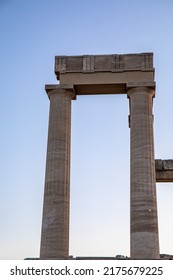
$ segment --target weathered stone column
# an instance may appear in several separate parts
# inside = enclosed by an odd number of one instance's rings
[[[127,93],[130,100],[130,120],[131,142],[131,209],[131,259],[159,259],[159,246],[158,229],[157,206],[156,190],[155,167],[154,147],[153,126],[153,117],[152,110],[153,98],[155,93],[154,88],[154,82],[153,82],[147,86],[146,84],[133,84],[131,83],[127,84]]]
[[[49,131],[48,134],[47,157],[46,165],[45,188],[43,212],[42,231],[41,240],[40,259],[66,259],[69,255],[69,215],[70,193],[70,146],[71,124],[71,101],[75,96],[74,91],[72,86],[50,85],[52,86],[46,86],[46,90],[48,94],[50,101]]]

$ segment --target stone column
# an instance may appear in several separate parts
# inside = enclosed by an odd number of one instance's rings
[[[69,255],[69,215],[70,193],[70,146],[71,124],[71,101],[75,94],[72,86],[50,85],[52,86],[46,86],[46,90],[48,94],[50,101],[49,129],[48,134],[47,157],[46,164],[45,187],[44,199],[43,214],[42,229],[41,240],[40,259],[67,259]]]
[[[153,98],[155,93],[154,88],[154,82],[149,86],[137,84],[133,85],[129,83],[127,86],[127,93],[130,100],[130,116],[131,148],[131,203],[131,259],[159,259],[159,244],[158,229],[157,206],[156,189],[155,166],[154,146],[153,127],[153,117],[152,110]]]

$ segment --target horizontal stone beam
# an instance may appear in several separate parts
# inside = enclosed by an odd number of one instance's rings
[[[155,160],[156,177],[156,182],[173,182],[173,160],[169,159],[168,160],[164,160],[158,159],[159,160]]]
[[[115,72],[133,71],[154,72],[153,65],[153,53],[140,53],[135,54],[123,54],[125,55],[119,54],[97,55],[92,55],[70,56],[55,56],[55,73],[59,81],[60,74],[71,73],[85,73],[85,74],[97,72],[110,72],[117,73]]]
[[[126,93],[125,88],[127,83],[137,83],[154,82],[153,53],[142,53],[138,54],[127,54],[123,55],[119,54],[103,55],[93,55],[71,56],[55,56],[55,74],[60,84],[73,84],[75,89],[76,93],[81,95],[86,94],[112,94],[119,93],[117,94]]]

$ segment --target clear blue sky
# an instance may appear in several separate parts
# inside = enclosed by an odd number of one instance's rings
[[[49,101],[44,90],[44,84],[56,83],[54,72],[54,55],[109,54],[116,54],[154,52],[155,78],[157,86],[156,95],[154,102],[155,148],[156,158],[165,159],[173,158],[173,89],[172,85],[173,75],[173,38],[172,34],[173,26],[173,0],[82,0],[0,0],[0,59],[1,99],[0,122],[1,126],[0,157],[0,259],[22,259],[26,257],[35,257],[39,255],[46,153],[49,105]],[[130,236],[129,223],[129,191],[130,187],[129,176],[129,147],[130,131],[128,127],[128,118],[129,110],[128,99],[123,95],[115,96],[87,96],[79,97],[73,102],[72,115],[72,155],[71,178],[71,213],[70,254],[77,256],[114,256],[118,254],[129,255]],[[168,253],[173,254],[173,224],[172,220],[173,206],[173,184],[157,184],[160,244],[161,253]]]

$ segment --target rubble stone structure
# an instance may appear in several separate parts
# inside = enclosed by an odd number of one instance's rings
[[[70,144],[71,122],[71,102],[76,99],[77,95],[122,94],[126,94],[129,100],[130,108],[129,124],[130,128],[130,165],[131,173],[130,177],[131,193],[130,202],[131,220],[130,224],[131,246],[130,259],[160,259],[159,246],[157,209],[156,186],[156,174],[158,174],[157,181],[163,179],[163,173],[164,165],[162,161],[157,163],[157,167],[155,170],[155,162],[153,132],[153,98],[155,95],[155,85],[154,78],[153,57],[153,53],[140,53],[142,54],[108,55],[61,56],[57,56],[55,60],[55,73],[60,84],[55,85],[46,85],[46,91],[50,100],[50,111],[47,153],[44,200],[42,229],[40,259],[69,259],[69,227],[70,181]]]

